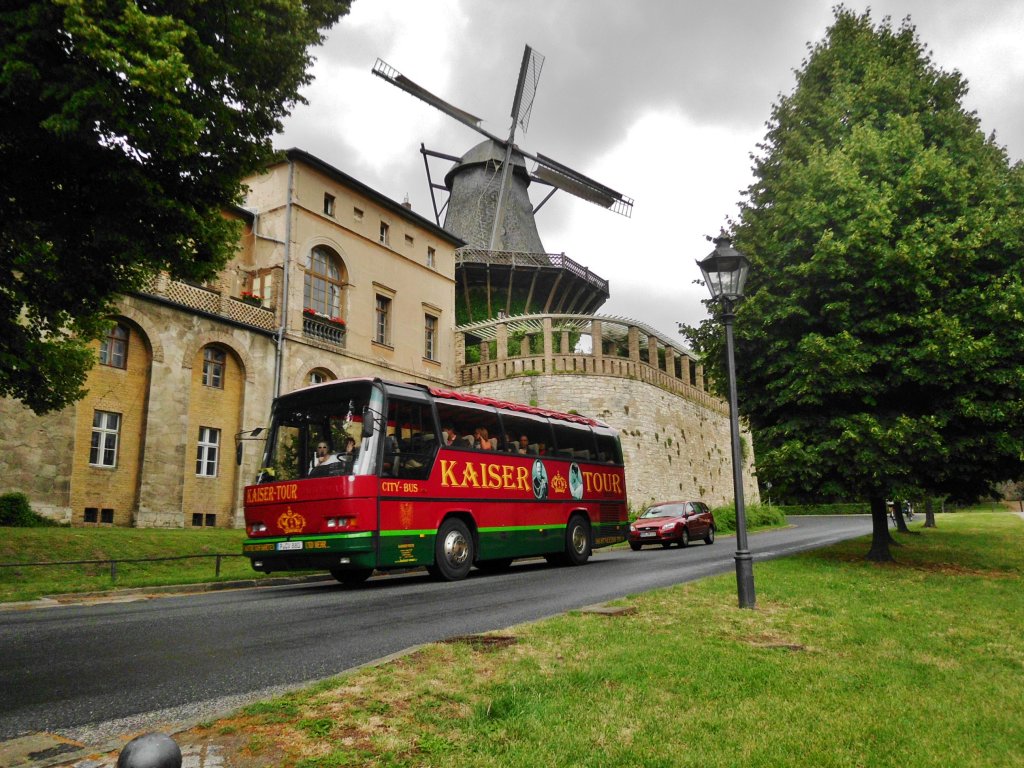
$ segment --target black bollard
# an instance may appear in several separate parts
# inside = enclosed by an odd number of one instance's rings
[[[161,733],[147,733],[133,739],[122,749],[117,762],[117,768],[182,768],[182,753],[175,741],[168,735]]]

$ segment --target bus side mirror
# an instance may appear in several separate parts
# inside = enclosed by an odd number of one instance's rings
[[[367,439],[373,436],[374,432],[373,413],[368,407],[363,409],[362,416],[362,438]]]
[[[250,430],[244,430],[239,432],[235,435],[236,451],[236,464],[240,466],[242,462],[243,450],[243,441],[256,438],[263,432],[263,427],[257,427]]]

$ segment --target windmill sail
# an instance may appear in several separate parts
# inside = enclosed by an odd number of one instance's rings
[[[378,58],[372,70],[374,74],[427,103],[471,128],[496,141],[501,141],[481,126],[482,119],[456,107],[415,83],[382,60]]]
[[[525,133],[527,130],[531,112],[542,68],[545,60],[544,56],[527,45],[525,47],[511,113],[514,122],[519,124]]]
[[[522,152],[524,156],[533,160],[538,164],[533,174],[541,180],[578,197],[628,217],[632,212],[633,200],[566,166],[550,158],[540,154],[534,155]]]

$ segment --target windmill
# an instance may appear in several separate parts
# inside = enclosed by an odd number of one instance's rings
[[[505,222],[511,216],[536,231],[533,215],[558,189],[628,217],[631,213],[633,201],[620,193],[540,153],[531,154],[515,144],[517,126],[526,132],[531,114],[544,57],[527,44],[524,51],[510,115],[512,119],[507,138],[503,139],[483,127],[480,118],[447,102],[414,82],[378,58],[372,70],[375,75],[431,105],[484,136],[487,140],[461,158],[420,150],[426,153],[458,162],[446,176],[447,189],[451,192],[449,206],[456,192],[453,178],[462,166],[489,163],[492,169],[500,168],[500,179],[497,173],[497,200],[494,207],[472,212],[476,222],[489,224],[489,236],[482,242],[459,231],[455,232],[479,247],[491,251],[516,251],[525,249],[509,246],[506,241]],[[554,187],[538,206],[533,206],[524,191],[528,181],[535,181]],[[526,173],[525,162],[528,158],[536,164],[532,174]],[[513,184],[518,174],[522,184],[521,194],[517,194]],[[435,216],[441,217],[435,203]],[[431,183],[432,193],[439,186]],[[450,206],[447,218],[453,219]]]

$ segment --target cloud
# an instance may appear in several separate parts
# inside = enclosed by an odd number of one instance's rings
[[[676,0],[519,0],[509,3],[462,0],[357,0],[316,54],[315,81],[305,92],[310,104],[296,109],[276,144],[304,148],[397,201],[408,195],[416,211],[431,216],[430,196],[419,146],[459,156],[480,140],[473,131],[369,73],[377,56],[446,100],[485,119],[488,130],[505,135],[524,44],[530,44],[546,57],[528,132],[515,139],[527,151],[544,153],[637,200],[631,220],[558,192],[538,214],[538,228],[547,250],[566,254],[611,282],[611,298],[604,310],[640,319],[673,337],[677,320],[693,324],[703,317],[704,288],[691,285],[698,274],[694,263],[711,249],[703,236],[716,234],[750,182],[750,153],[761,139],[779,93],[791,93],[808,44],[822,39],[833,17],[834,0],[697,0],[681,3]],[[1024,26],[1024,7],[1016,0],[871,0],[872,18],[879,23],[886,14],[897,24],[908,14],[940,70],[959,70],[971,84],[965,103],[1016,159],[1024,153],[1024,49],[1018,42]]]

